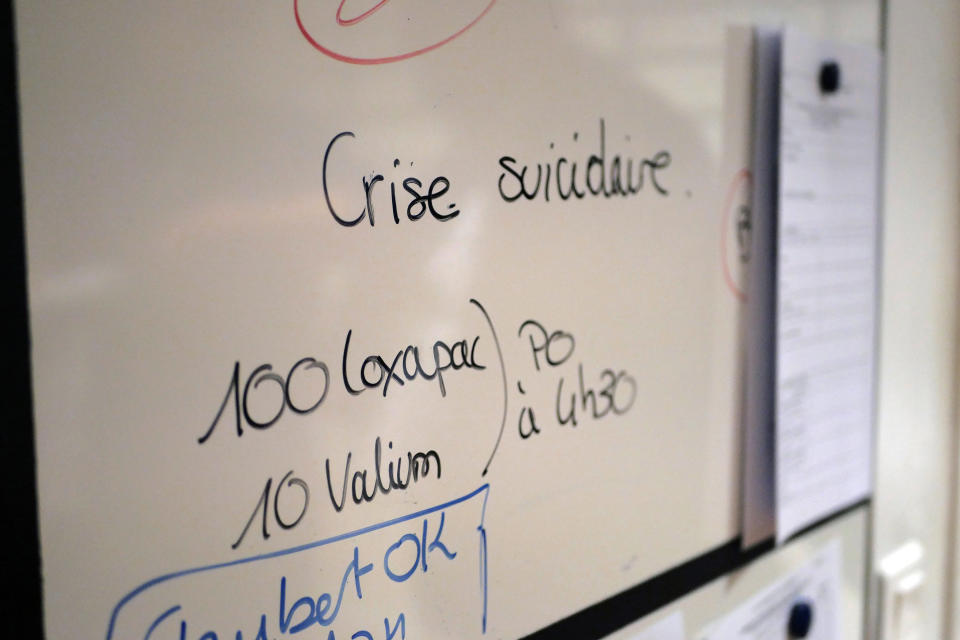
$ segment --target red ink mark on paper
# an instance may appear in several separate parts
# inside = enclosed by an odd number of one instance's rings
[[[341,26],[349,26],[361,22],[385,5],[390,0],[381,0],[374,6],[363,13],[353,18],[347,19],[342,19],[342,10],[347,1],[348,0],[341,0],[336,13],[336,21]],[[296,9],[296,2],[295,4],[295,11]]]
[[[746,167],[736,173],[727,191],[723,213],[721,231],[721,260],[724,279],[728,287],[741,302],[747,302],[747,297],[735,281],[731,273],[728,255],[728,238],[731,228],[731,215],[734,208],[735,198],[742,186],[751,184],[752,174]]]
[[[454,33],[432,44],[410,51],[393,55],[378,57],[364,57],[340,53],[320,43],[311,33],[303,22],[299,8],[300,0],[294,0],[294,13],[297,26],[304,37],[315,49],[332,58],[345,63],[360,65],[373,65],[391,63],[415,57],[427,53],[448,43],[466,32],[484,17],[494,5],[497,0],[491,0],[477,16]],[[346,0],[341,0],[335,16],[336,23],[342,27],[354,25],[366,19],[383,7],[390,0],[381,0],[369,9],[357,16],[346,19],[342,18],[342,11]]]

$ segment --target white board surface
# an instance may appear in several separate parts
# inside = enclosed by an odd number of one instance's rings
[[[325,637],[519,637],[732,539],[738,534],[738,320],[742,303],[727,256],[729,193],[744,169],[745,143],[724,138],[723,24],[750,11],[651,8],[642,3],[465,2],[442,8],[423,2],[345,3],[337,23],[337,3],[17,3],[17,26],[45,621],[48,638],[188,638]],[[538,163],[551,171],[533,198],[515,197],[523,165],[531,191]],[[855,29],[868,29],[876,10],[853,4]],[[400,489],[415,458],[419,479]],[[575,162],[577,195],[566,199]]]

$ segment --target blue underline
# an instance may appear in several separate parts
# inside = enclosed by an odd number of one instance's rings
[[[425,516],[457,505],[473,498],[489,489],[489,483],[485,483],[475,490],[463,496],[445,503],[410,514],[342,534],[290,548],[220,563],[202,566],[162,575],[145,582],[125,595],[113,609],[106,635],[106,640],[112,640],[116,620],[122,607],[135,597],[150,588],[164,582],[190,575],[289,555],[335,543]],[[486,498],[485,495],[483,512],[481,516],[481,528],[485,514]]]

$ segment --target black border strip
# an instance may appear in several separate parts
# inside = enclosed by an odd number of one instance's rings
[[[0,148],[8,172],[4,192],[5,211],[0,238],[0,268],[6,279],[5,292],[0,302],[6,346],[5,421],[0,430],[0,453],[3,489],[0,501],[7,537],[8,552],[4,554],[4,581],[8,592],[0,599],[4,613],[4,635],[10,637],[43,638],[42,602],[37,504],[36,463],[34,435],[26,267],[24,216],[18,99],[16,43],[12,2],[7,1],[0,11],[0,59],[0,85],[6,89],[0,101],[1,130]]]
[[[741,537],[726,543],[637,585],[577,612],[521,639],[526,640],[541,640],[559,638],[575,638],[587,640],[598,640],[707,584],[736,570],[775,549],[774,538],[769,539],[746,550],[741,549]],[[869,499],[864,499],[824,518],[791,537],[791,541],[832,521],[839,519],[871,503]]]
[[[834,520],[838,519],[860,508],[870,504],[871,498],[863,498],[828,515],[804,527],[788,537],[783,544],[786,544],[811,532]]]

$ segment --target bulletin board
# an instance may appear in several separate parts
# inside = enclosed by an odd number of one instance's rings
[[[513,638],[528,635],[738,541],[744,240],[737,219],[750,191],[746,61],[726,55],[725,24],[767,16],[751,4],[611,2],[405,1],[177,2],[15,4],[36,464],[45,628],[48,637],[160,638],[397,637]],[[824,3],[775,14],[866,41],[876,38],[877,9],[872,2],[833,8]]]

